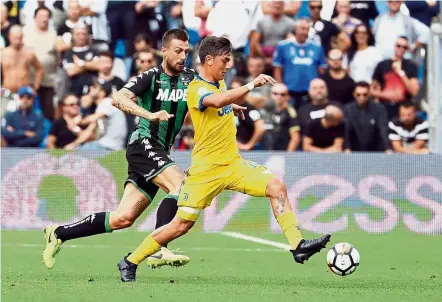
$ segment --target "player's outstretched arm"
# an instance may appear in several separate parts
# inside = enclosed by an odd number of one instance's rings
[[[173,117],[173,114],[169,114],[167,111],[163,110],[153,113],[146,110],[140,106],[136,104],[138,97],[132,92],[126,88],[122,88],[113,96],[112,105],[124,112],[129,114],[138,116],[147,119],[151,121],[167,121],[168,119]]]
[[[202,104],[203,106],[208,107],[221,108],[227,105],[232,104],[239,100],[255,87],[260,87],[268,83],[272,85],[277,82],[271,77],[267,75],[261,74],[252,81],[246,85],[217,94],[212,94],[205,97]]]

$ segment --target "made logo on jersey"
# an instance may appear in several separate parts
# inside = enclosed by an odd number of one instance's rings
[[[187,101],[187,89],[175,89],[169,90],[171,89],[164,89],[160,88],[156,98],[156,100],[165,101],[175,102],[182,101]]]

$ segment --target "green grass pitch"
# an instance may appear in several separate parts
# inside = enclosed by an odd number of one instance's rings
[[[275,248],[214,233],[201,233],[201,219],[191,232],[171,245],[171,249],[181,248],[192,260],[185,268],[175,269],[168,267],[153,271],[142,263],[138,271],[138,281],[134,284],[124,284],[120,282],[116,264],[121,257],[136,247],[147,234],[143,232],[123,231],[69,242],[62,249],[52,270],[47,270],[42,263],[41,254],[44,246],[43,231],[19,231],[1,230],[1,301],[104,301],[252,301],[442,301],[442,236],[429,236],[417,235],[406,229],[402,222],[390,233],[378,235],[369,234],[361,231],[355,225],[352,212],[368,213],[371,220],[383,219],[384,212],[378,208],[341,204],[317,218],[318,222],[332,221],[346,212],[350,225],[346,232],[333,234],[331,244],[343,241],[352,243],[361,254],[361,265],[352,276],[344,277],[336,276],[326,268],[326,249],[303,265],[296,264],[290,253]],[[43,210],[47,218],[54,221],[68,221],[77,215],[76,197],[78,193],[71,179],[57,175],[51,175],[42,180],[38,192],[39,198],[45,201]],[[229,222],[224,229],[279,242],[286,243],[283,234],[269,234],[270,207],[266,201],[251,198]],[[117,191],[121,194],[127,173],[123,152],[112,155],[119,158],[103,158],[99,161],[112,173],[118,186]],[[418,220],[427,221],[433,217],[432,213],[405,200],[392,200],[401,213],[415,213]],[[320,199],[314,196],[305,196],[300,202],[300,209],[304,210]],[[223,209],[230,193],[224,192],[219,199],[218,207]],[[146,212],[133,228],[146,219]],[[304,232],[305,237],[310,238],[318,235]],[[148,212],[156,206],[149,207]]]
[[[382,235],[371,235],[360,232],[335,233],[331,242],[347,241],[353,243],[361,253],[361,265],[352,276],[340,277],[331,273],[326,266],[326,254],[325,250],[303,265],[296,264],[289,253],[272,247],[224,236],[218,233],[203,233],[195,230],[173,244],[172,249],[178,247],[191,257],[191,261],[186,267],[175,269],[167,267],[153,271],[143,263],[138,270],[138,281],[134,284],[124,284],[120,282],[116,264],[120,257],[138,244],[146,234],[142,232],[124,231],[68,242],[58,255],[56,265],[52,270],[47,270],[41,262],[41,252],[43,248],[43,233],[39,231],[2,231],[2,282],[1,301],[215,301],[388,301],[442,301],[442,263],[440,259],[442,245],[441,236],[418,236],[404,230]],[[243,233],[285,243],[284,235],[250,231]],[[305,232],[306,236],[314,236]]]

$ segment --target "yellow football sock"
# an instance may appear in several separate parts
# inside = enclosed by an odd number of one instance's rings
[[[156,242],[152,236],[152,234],[151,234],[145,238],[143,242],[139,245],[133,253],[127,257],[127,260],[133,263],[138,265],[140,263],[148,257],[154,254],[161,249],[161,246]]]
[[[293,250],[297,248],[298,245],[303,238],[299,228],[297,220],[295,215],[294,212],[289,212],[281,215],[277,217],[277,221],[289,242],[289,243]]]

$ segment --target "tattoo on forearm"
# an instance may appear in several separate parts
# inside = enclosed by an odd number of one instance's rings
[[[143,196],[139,198],[139,199],[135,204],[132,209],[132,212],[135,217],[139,217],[149,205],[149,200],[147,197]]]
[[[287,198],[287,197],[282,194],[280,194],[277,196],[277,200],[278,202],[276,208],[276,214],[277,216],[281,215],[284,211],[286,206]]]
[[[137,100],[137,96],[130,91],[128,90],[123,90],[115,96],[114,101],[115,99],[115,107],[126,113],[146,118],[149,113],[148,111],[139,106],[135,103]]]

